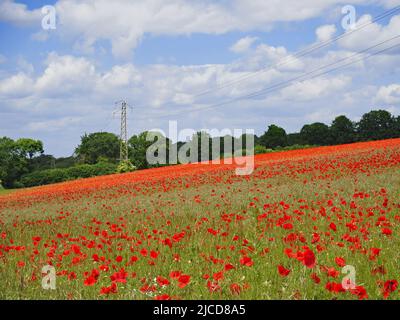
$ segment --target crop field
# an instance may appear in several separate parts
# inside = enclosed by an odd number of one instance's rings
[[[22,190],[8,194],[0,194],[0,299],[399,299],[400,227],[400,139],[387,140],[256,155],[254,172],[247,176],[235,175],[235,165],[191,164],[144,170],[126,174],[105,176]],[[43,266],[53,266],[56,274],[54,289],[44,289]],[[343,281],[350,273],[353,277]]]

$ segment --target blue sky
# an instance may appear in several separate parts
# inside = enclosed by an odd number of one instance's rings
[[[167,132],[168,120],[177,120],[179,128],[208,129],[254,129],[260,135],[271,122],[281,125],[289,132],[299,130],[303,124],[318,121],[329,123],[336,115],[345,114],[355,121],[365,112],[377,107],[386,109],[397,115],[400,109],[400,83],[398,78],[400,62],[400,50],[391,50],[364,61],[360,61],[345,69],[301,82],[297,82],[259,98],[235,100],[256,91],[303,74],[317,67],[332,63],[375,44],[394,38],[400,31],[400,12],[393,14],[327,47],[297,59],[292,57],[296,52],[343,34],[341,9],[347,4],[355,7],[357,25],[370,22],[372,18],[400,4],[398,0],[310,1],[300,2],[295,0],[207,1],[172,0],[116,1],[95,0],[25,1],[0,0],[0,136],[9,136],[13,138],[30,137],[43,140],[46,152],[58,156],[67,156],[72,154],[83,133],[104,130],[118,133],[118,119],[111,114],[115,109],[114,102],[124,97],[134,107],[129,116],[129,135],[157,127]],[[40,9],[46,5],[53,5],[57,14],[56,30],[42,30],[41,23],[44,16]],[[245,80],[218,90],[219,86],[244,78]],[[378,48],[383,48],[400,43],[398,38]],[[219,108],[207,108],[222,102],[229,102]],[[211,91],[200,98],[195,95],[205,91]],[[285,60],[292,59],[290,64],[279,66]],[[272,66],[261,72],[265,66]]]

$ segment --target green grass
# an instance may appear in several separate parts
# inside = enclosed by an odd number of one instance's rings
[[[328,282],[340,283],[343,276],[341,269],[335,262],[336,257],[344,258],[346,263],[355,267],[357,285],[364,286],[370,299],[383,299],[380,282],[398,278],[400,215],[399,197],[400,191],[400,162],[387,161],[391,152],[379,150],[364,154],[341,157],[323,157],[305,161],[291,161],[289,170],[287,163],[258,166],[251,177],[236,176],[230,171],[211,172],[175,178],[171,168],[171,177],[165,180],[149,181],[93,190],[89,193],[67,194],[38,201],[14,203],[0,207],[1,232],[7,235],[0,239],[0,246],[25,246],[24,250],[9,249],[0,258],[0,299],[152,299],[155,295],[167,294],[172,297],[186,299],[357,299],[356,295],[347,292],[336,294],[328,291],[325,287]],[[317,265],[309,269],[299,261],[284,254],[285,249],[292,248],[294,252],[301,251],[306,244],[316,255]],[[41,289],[41,268],[51,261],[58,273],[56,291]],[[100,288],[112,285],[110,276],[122,268],[130,274],[125,283],[117,281],[118,293],[100,296]],[[223,270],[229,262],[235,268],[224,272],[224,277],[218,281],[219,291],[209,292],[204,275],[208,274],[215,283],[212,276]],[[175,269],[191,276],[190,283],[182,289],[168,275]],[[90,286],[83,285],[85,280],[93,269],[99,270],[101,265],[108,265],[109,271],[101,271],[96,283]],[[179,241],[173,242],[171,249],[161,241],[182,232],[186,235]],[[171,283],[164,288],[155,284],[157,275],[168,278]],[[276,268],[280,264],[291,271],[287,277],[280,276]],[[241,265],[240,260],[245,254],[255,263],[250,266]],[[370,260],[370,248],[381,248],[380,256]],[[141,255],[142,249],[159,252],[157,258]],[[384,225],[394,231],[392,236],[384,236],[380,230]],[[339,273],[336,277],[328,276],[323,270],[331,267]],[[241,287],[240,296],[232,293],[230,287],[233,283]],[[105,257],[105,262],[93,262],[93,253]],[[382,265],[387,273],[373,275],[372,271]],[[315,284],[310,277],[315,272],[321,279],[321,284]],[[154,292],[143,290],[144,284],[157,285]],[[320,241],[316,243],[311,242],[314,233],[319,233]],[[138,256],[138,262],[126,264],[132,256]],[[292,223],[293,229],[282,228],[284,222]],[[40,243],[34,244],[32,237],[42,237]],[[336,223],[337,231],[330,230],[329,224]],[[398,299],[400,294],[396,291],[389,298]],[[76,279],[67,279],[71,272],[76,273]],[[122,262],[116,262],[116,256],[123,256]],[[377,225],[379,216],[386,218]],[[360,192],[368,197],[354,196]],[[19,267],[18,262],[25,262],[25,266]],[[400,158],[393,150],[394,159]]]

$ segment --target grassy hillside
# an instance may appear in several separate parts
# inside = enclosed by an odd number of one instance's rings
[[[252,176],[236,176],[234,165],[218,165],[196,164],[145,170],[127,174],[100,177],[23,190],[17,193],[0,196],[0,219],[1,225],[0,250],[0,298],[11,299],[219,299],[399,299],[397,287],[400,237],[400,139],[273,153],[254,157],[256,166]],[[57,273],[55,290],[42,290],[42,267],[53,264]],[[345,270],[355,271],[355,280],[342,283]]]

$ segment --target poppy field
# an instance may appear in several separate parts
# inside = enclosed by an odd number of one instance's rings
[[[235,166],[231,164],[194,164],[165,167],[79,180],[0,194],[0,299],[260,299],[399,299],[400,264],[400,139],[387,140],[255,155],[255,168],[251,175],[240,176],[235,174]],[[54,289],[43,289],[43,266],[54,266],[56,280]],[[342,284],[351,269],[354,277]]]

